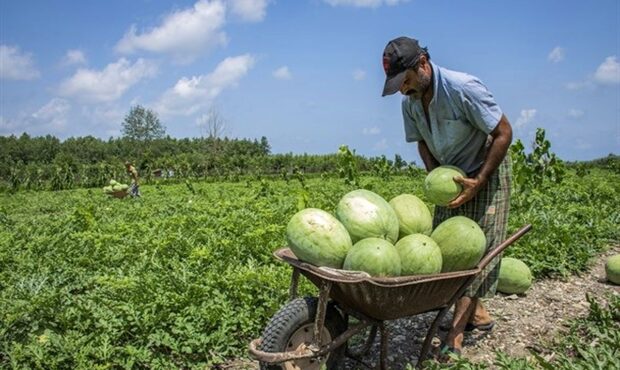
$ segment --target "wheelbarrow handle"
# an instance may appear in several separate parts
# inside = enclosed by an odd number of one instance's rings
[[[478,268],[482,270],[491,262],[491,260],[501,253],[509,246],[517,240],[523,236],[523,235],[531,230],[532,226],[531,224],[527,224],[520,229],[508,238],[494,249],[481,260],[478,265]]]

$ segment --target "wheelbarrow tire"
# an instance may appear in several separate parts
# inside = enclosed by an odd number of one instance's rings
[[[305,326],[311,325],[313,326],[317,310],[318,300],[316,297],[304,297],[294,299],[281,308],[269,321],[262,334],[261,350],[267,352],[284,352],[292,350],[288,346],[290,340],[294,333]],[[324,328],[327,329],[332,340],[347,330],[347,324],[337,309],[329,302],[327,307],[324,324]],[[326,367],[328,370],[337,369],[346,351],[346,344],[337,348],[327,355]],[[281,364],[271,364],[260,362],[260,370],[280,370],[284,368]]]

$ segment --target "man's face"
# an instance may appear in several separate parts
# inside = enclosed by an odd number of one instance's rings
[[[421,57],[419,63],[412,69],[408,69],[404,80],[400,88],[401,94],[417,99],[421,99],[425,92],[427,91],[431,84],[431,70],[429,65],[424,57]]]

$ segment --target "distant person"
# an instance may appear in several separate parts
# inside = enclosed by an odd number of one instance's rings
[[[455,178],[463,187],[462,193],[445,207],[435,206],[433,228],[451,216],[461,215],[471,218],[480,225],[487,237],[487,253],[505,240],[509,209],[511,165],[507,152],[512,140],[512,129],[509,122],[485,85],[477,78],[468,74],[445,69],[432,62],[426,47],[420,47],[417,40],[406,37],[400,37],[388,42],[383,54],[383,66],[386,76],[382,97],[399,92],[403,95],[402,108],[406,142],[418,142],[417,148],[428,172],[441,165],[452,165],[461,168],[468,176]],[[453,320],[440,349],[440,354],[454,353],[460,356],[465,330],[492,330],[494,322],[479,298],[494,296],[496,289],[501,254],[490,263],[455,305]]]
[[[139,178],[138,173],[136,169],[132,164],[131,162],[126,162],[125,165],[127,172],[131,177],[130,195],[134,197],[140,197],[141,195],[139,189]]]

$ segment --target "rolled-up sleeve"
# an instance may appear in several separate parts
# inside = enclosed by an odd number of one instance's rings
[[[402,110],[404,125],[406,142],[415,142],[423,140],[423,139],[416,125],[415,120],[415,116],[408,98],[404,98],[402,101]]]
[[[482,82],[477,79],[473,79],[465,84],[462,92],[463,96],[463,110],[469,121],[477,128],[488,134],[496,127],[503,114],[502,110],[496,102],[492,94]]]

